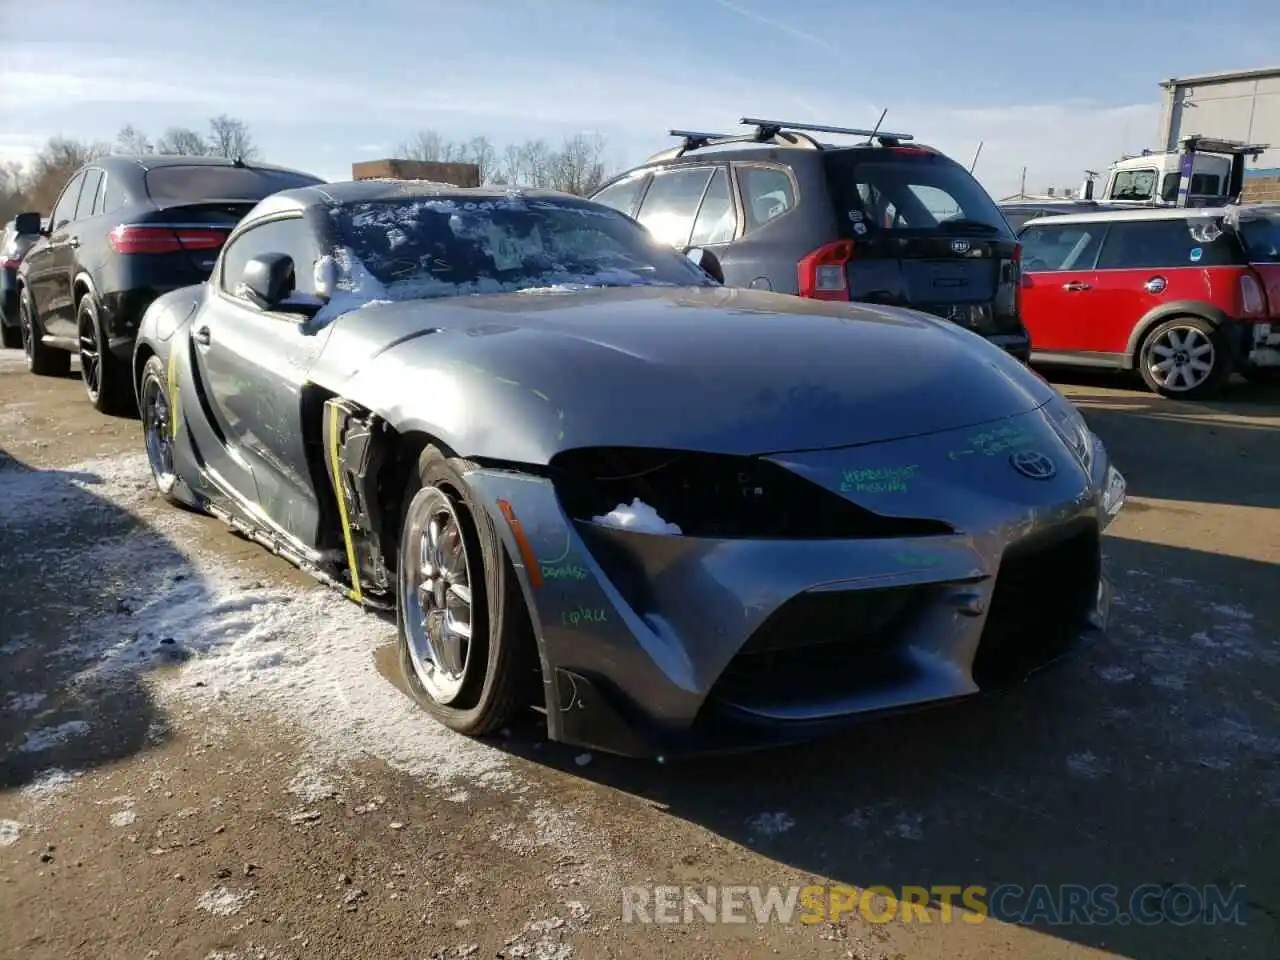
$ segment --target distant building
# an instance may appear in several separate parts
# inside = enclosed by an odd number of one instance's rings
[[[1160,131],[1160,151],[1177,151],[1181,137],[1199,135],[1270,145],[1270,149],[1246,168],[1245,199],[1280,201],[1280,67],[1273,67],[1168,79],[1160,84],[1165,94]]]
[[[476,164],[409,160],[401,159],[383,159],[352,164],[352,180],[383,179],[412,180],[427,180],[446,183],[461,187],[480,187],[480,169]]]

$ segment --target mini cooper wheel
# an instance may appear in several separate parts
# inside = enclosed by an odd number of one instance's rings
[[[91,404],[101,412],[109,414],[126,413],[129,407],[127,367],[111,353],[103,331],[97,306],[91,294],[81,298],[77,313],[77,326],[80,349],[79,353],[82,379]]]
[[[533,637],[516,574],[486,509],[473,501],[459,468],[465,464],[447,459],[431,446],[421,456],[417,473],[407,487],[397,566],[400,659],[406,685],[418,703],[443,724],[460,733],[478,737],[501,729],[523,703],[532,676]]]
[[[1160,324],[1149,333],[1139,351],[1138,366],[1143,380],[1151,390],[1167,397],[1179,399],[1203,399],[1219,391],[1231,374],[1231,359],[1229,345],[1220,331],[1208,321],[1194,317],[1178,317]]]
[[[19,304],[19,327],[28,371],[37,376],[66,376],[70,369],[70,354],[66,351],[47,346],[42,341],[42,333],[37,325],[34,306],[28,293],[24,289]]]
[[[177,478],[174,466],[173,450],[175,433],[173,418],[177,413],[172,408],[168,391],[165,367],[158,357],[153,356],[145,364],[138,392],[144,440],[149,466],[158,491],[168,501],[178,503],[173,493]]]

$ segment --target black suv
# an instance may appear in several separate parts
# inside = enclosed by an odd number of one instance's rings
[[[135,406],[130,365],[137,326],[147,306],[160,294],[207,279],[230,229],[262,198],[281,190],[323,183],[322,179],[296,171],[227,159],[151,156],[105,156],[74,172],[56,201],[47,226],[19,264],[17,275],[18,314],[29,371],[42,375],[66,375],[72,353],[79,354],[82,377],[91,402],[103,412],[126,412]],[[18,218],[34,223],[35,213]]]
[[[994,201],[962,165],[905,134],[744,118],[755,132],[741,136],[672,130],[683,142],[607,183],[591,198],[635,218],[659,239],[681,249],[703,248],[716,254],[726,284],[827,300],[848,300],[912,308],[948,319],[987,338],[1026,363],[1031,343],[1020,317],[1019,244]],[[859,136],[864,142],[846,146],[820,142],[811,133]]]

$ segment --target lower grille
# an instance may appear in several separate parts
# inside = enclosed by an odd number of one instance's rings
[[[983,634],[973,666],[973,678],[980,687],[997,686],[1020,680],[1030,671],[1059,655],[1082,631],[1095,604],[1101,568],[1100,535],[1095,522],[1083,521],[1039,534],[1008,549],[1002,559]]]
[[[780,606],[752,635],[722,673],[710,695],[745,705],[762,698],[774,700],[819,694],[848,693],[868,685],[875,686],[904,668],[895,655],[905,627],[913,616],[927,605],[931,587],[897,588],[800,594]]]

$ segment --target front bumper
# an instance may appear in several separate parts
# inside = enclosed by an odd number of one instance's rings
[[[1087,467],[1062,445],[1043,411],[996,425],[865,447],[774,457],[776,462],[883,515],[943,519],[956,533],[942,536],[847,540],[711,539],[620,531],[565,516],[549,479],[484,467],[467,474],[474,493],[490,509],[518,571],[538,641],[550,738],[632,756],[658,757],[759,747],[806,740],[876,716],[943,703],[1021,679],[1107,627],[1112,592],[1101,568],[1100,532],[1124,503],[1123,480],[1097,442]],[[1023,449],[1052,452],[1058,471],[1049,479],[1031,480],[1011,468],[1011,453]],[[910,466],[905,482],[873,479]]]

